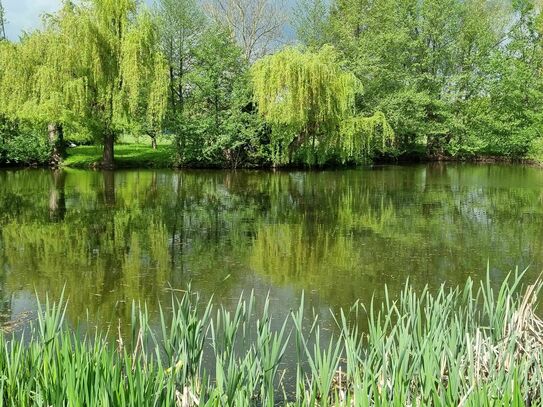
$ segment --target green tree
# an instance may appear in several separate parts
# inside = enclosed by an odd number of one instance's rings
[[[329,20],[329,3],[325,0],[298,0],[293,12],[293,25],[296,31],[296,38],[304,45],[313,48],[319,48],[329,42],[329,36],[328,32],[330,27]]]
[[[73,46],[73,40],[65,35],[66,32],[74,32],[78,17],[72,3],[66,2],[58,14],[45,17],[44,29],[23,36],[19,44],[5,44],[0,52],[5,58],[4,70],[0,75],[0,110],[12,120],[23,120],[42,128],[47,128],[51,164],[57,165],[62,158],[63,132],[64,125],[75,123],[77,117],[82,115],[86,104],[85,80],[80,76],[81,72],[78,68],[79,60],[78,49]]]
[[[185,151],[188,137],[190,138],[187,113],[187,102],[194,88],[188,83],[188,75],[194,70],[195,62],[195,50],[206,27],[206,19],[195,0],[159,0],[154,10],[157,17],[160,38],[161,49],[167,60],[169,77],[169,93],[167,117],[167,127],[174,132],[179,153]],[[184,162],[186,157],[180,156],[178,161]]]
[[[1,52],[8,56],[0,77],[0,110],[11,117],[48,125],[49,138],[53,152],[53,161],[58,161],[59,152],[57,146],[62,143],[62,135],[65,125],[86,127],[100,138],[104,148],[102,166],[110,167],[114,166],[114,144],[116,136],[123,131],[142,132],[151,135],[154,141],[161,127],[166,108],[167,78],[166,64],[158,49],[158,38],[155,25],[148,12],[139,12],[133,0],[93,0],[78,6],[66,0],[61,11],[46,18],[44,28],[23,37],[20,44],[2,46]]]
[[[256,104],[260,113],[268,124],[272,126],[272,138],[273,160],[275,164],[291,164],[297,162],[308,164],[324,163],[335,157],[342,157],[344,161],[358,161],[361,152],[354,151],[353,145],[365,150],[368,143],[354,141],[373,137],[379,127],[384,138],[391,138],[392,134],[388,125],[381,114],[368,118],[356,117],[355,112],[355,96],[362,89],[358,80],[349,72],[343,69],[334,48],[325,45],[319,52],[302,51],[296,48],[289,48],[256,62],[252,69]]]
[[[251,95],[248,65],[243,56],[242,51],[220,27],[212,26],[204,34],[199,45],[194,51],[195,65],[189,76],[190,82],[195,89],[190,98],[191,112],[191,138],[187,142],[182,155],[192,162],[235,167],[253,160],[259,155],[258,129],[259,125],[258,117],[251,110]]]
[[[123,40],[123,53],[120,66],[120,74],[123,79],[122,90],[126,115],[126,122],[122,127],[125,131],[130,129],[137,134],[146,134],[152,139],[152,149],[157,149],[157,137],[162,130],[163,124],[167,109],[168,91],[169,86],[167,60],[157,49],[159,39],[157,28],[149,12],[143,11],[137,17],[136,22],[131,25]]]
[[[365,85],[364,97],[357,100],[357,108],[369,115],[376,109],[384,112],[396,132],[398,145],[402,152],[408,152],[420,144],[424,145],[430,155],[471,153],[476,146],[468,137],[469,133],[461,110],[468,101],[483,94],[481,86],[485,80],[481,70],[481,65],[501,42],[507,22],[503,20],[503,8],[482,0],[426,0],[422,2],[410,0],[400,2],[393,0],[336,0],[331,11],[331,27],[333,42],[342,52],[349,63],[349,67]]]
[[[466,109],[467,122],[479,141],[480,148],[485,154],[511,156],[517,158],[526,156],[533,148],[540,149],[542,137],[543,113],[541,102],[543,95],[543,81],[541,75],[543,68],[543,46],[541,30],[541,16],[538,8],[532,1],[524,0],[513,3],[512,12],[516,17],[505,38],[503,45],[490,54],[481,68],[485,75],[485,80],[482,85],[483,95],[473,99]]]
[[[162,104],[160,98],[145,98],[151,91],[145,92],[142,88],[150,85],[154,87],[156,81],[148,81],[148,77],[161,62],[155,54],[154,36],[148,20],[137,18],[137,4],[135,0],[92,0],[91,5],[85,12],[87,43],[81,53],[83,54],[82,62],[87,71],[87,80],[91,103],[88,116],[97,133],[101,134],[104,148],[102,166],[108,168],[114,167],[114,144],[116,136],[128,127],[141,112],[143,102]],[[155,106],[146,106],[145,111],[161,111]],[[156,119],[160,114],[150,114]]]

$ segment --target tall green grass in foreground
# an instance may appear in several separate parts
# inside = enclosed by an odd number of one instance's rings
[[[196,295],[189,293],[173,301],[173,311],[161,312],[161,329],[150,330],[148,315],[144,307],[133,307],[132,338],[118,338],[116,342],[100,334],[83,337],[66,327],[64,321],[65,306],[46,303],[30,332],[21,340],[1,338],[0,371],[0,391],[3,404],[18,406],[271,406],[275,404],[309,406],[541,406],[543,390],[543,324],[534,311],[541,283],[521,288],[521,278],[506,281],[496,292],[488,281],[478,286],[469,280],[464,287],[451,290],[443,288],[435,295],[427,291],[417,293],[407,285],[397,302],[386,299],[382,305],[365,308],[358,304],[336,316],[337,335],[327,341],[319,322],[305,315],[303,303],[281,324],[273,323],[268,301],[263,311],[255,315],[254,296],[240,300],[235,311],[200,303]],[[295,361],[285,374],[283,363],[289,345]],[[362,314],[367,316],[369,329],[363,334],[355,322]],[[214,368],[205,373],[203,359],[213,361]]]

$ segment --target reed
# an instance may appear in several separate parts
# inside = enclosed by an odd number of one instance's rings
[[[172,302],[170,311],[160,310],[160,329],[152,329],[147,308],[133,305],[131,338],[114,337],[109,333],[84,334],[70,328],[65,320],[66,302],[62,298],[56,305],[47,300],[39,309],[37,320],[17,339],[8,333],[0,335],[0,404],[9,406],[296,406],[538,406],[543,404],[543,323],[535,311],[541,282],[523,287],[521,275],[506,280],[496,291],[488,279],[479,285],[468,279],[464,287],[417,292],[408,284],[395,302],[388,295],[382,304],[357,305],[334,316],[336,324],[333,335],[323,335],[324,329],[314,315],[306,315],[303,296],[299,308],[282,321],[275,321],[267,299],[262,311],[256,312],[254,295],[242,296],[234,310],[202,302],[190,291]],[[360,318],[367,318],[368,330],[360,331]]]

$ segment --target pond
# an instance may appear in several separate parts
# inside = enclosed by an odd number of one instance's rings
[[[63,291],[69,300],[68,315],[69,321],[85,320],[101,328],[129,321],[132,301],[146,303],[152,314],[157,312],[159,303],[167,303],[173,293],[184,291],[189,285],[204,298],[233,307],[241,293],[254,292],[260,302],[269,292],[272,312],[282,318],[299,305],[301,293],[305,291],[306,307],[322,313],[323,319],[333,323],[328,309],[336,311],[359,300],[365,304],[383,298],[385,284],[393,297],[404,287],[407,278],[415,288],[463,285],[468,277],[483,279],[488,269],[493,283],[499,285],[511,270],[528,268],[527,279],[537,278],[543,267],[543,171],[537,168],[501,165],[431,164],[410,166],[386,166],[352,170],[311,172],[209,171],[189,171],[149,170],[106,172],[70,170],[0,170],[0,284],[2,321],[9,321],[36,309],[36,298],[57,300]]]

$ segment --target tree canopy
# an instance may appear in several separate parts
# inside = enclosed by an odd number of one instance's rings
[[[154,24],[148,12],[137,13],[136,1],[93,0],[78,6],[66,1],[60,12],[47,18],[43,29],[23,37],[19,43],[2,45],[2,51],[5,55],[1,79],[0,108],[5,115],[21,120],[27,120],[42,124],[53,123],[58,126],[87,127],[104,146],[104,166],[113,166],[113,142],[119,132],[131,129],[154,133],[161,130],[166,108],[167,74],[165,59],[158,51],[158,38]]]
[[[90,0],[81,2],[63,1],[60,11],[44,16],[41,28],[22,35],[19,41],[0,40],[0,162],[60,163],[65,140],[103,145],[102,167],[113,167],[116,139],[151,137],[151,145],[171,144],[174,165],[199,167],[358,164],[381,158],[414,157],[420,159],[471,158],[483,155],[522,159],[543,159],[543,112],[540,101],[543,95],[543,60],[541,7],[533,0],[498,1],[487,0],[298,0],[292,10],[291,26],[296,31],[290,45],[282,43],[290,32],[284,24],[289,11],[282,3],[268,0],[158,0],[152,8],[135,0]]]
[[[381,114],[369,119],[355,116],[355,95],[361,91],[361,85],[354,75],[342,68],[336,50],[330,46],[325,46],[317,52],[303,51],[298,48],[289,48],[262,59],[253,65],[253,77],[255,101],[261,115],[272,127],[272,135],[275,163],[293,162],[294,149],[300,150],[305,154],[304,161],[309,164],[325,162],[335,154],[339,154],[344,160],[357,159],[370,151],[371,145],[367,143],[358,143],[354,141],[356,137],[372,137],[377,126],[381,126],[386,137],[392,138],[392,131]],[[354,152],[355,145],[361,149],[360,154]]]

